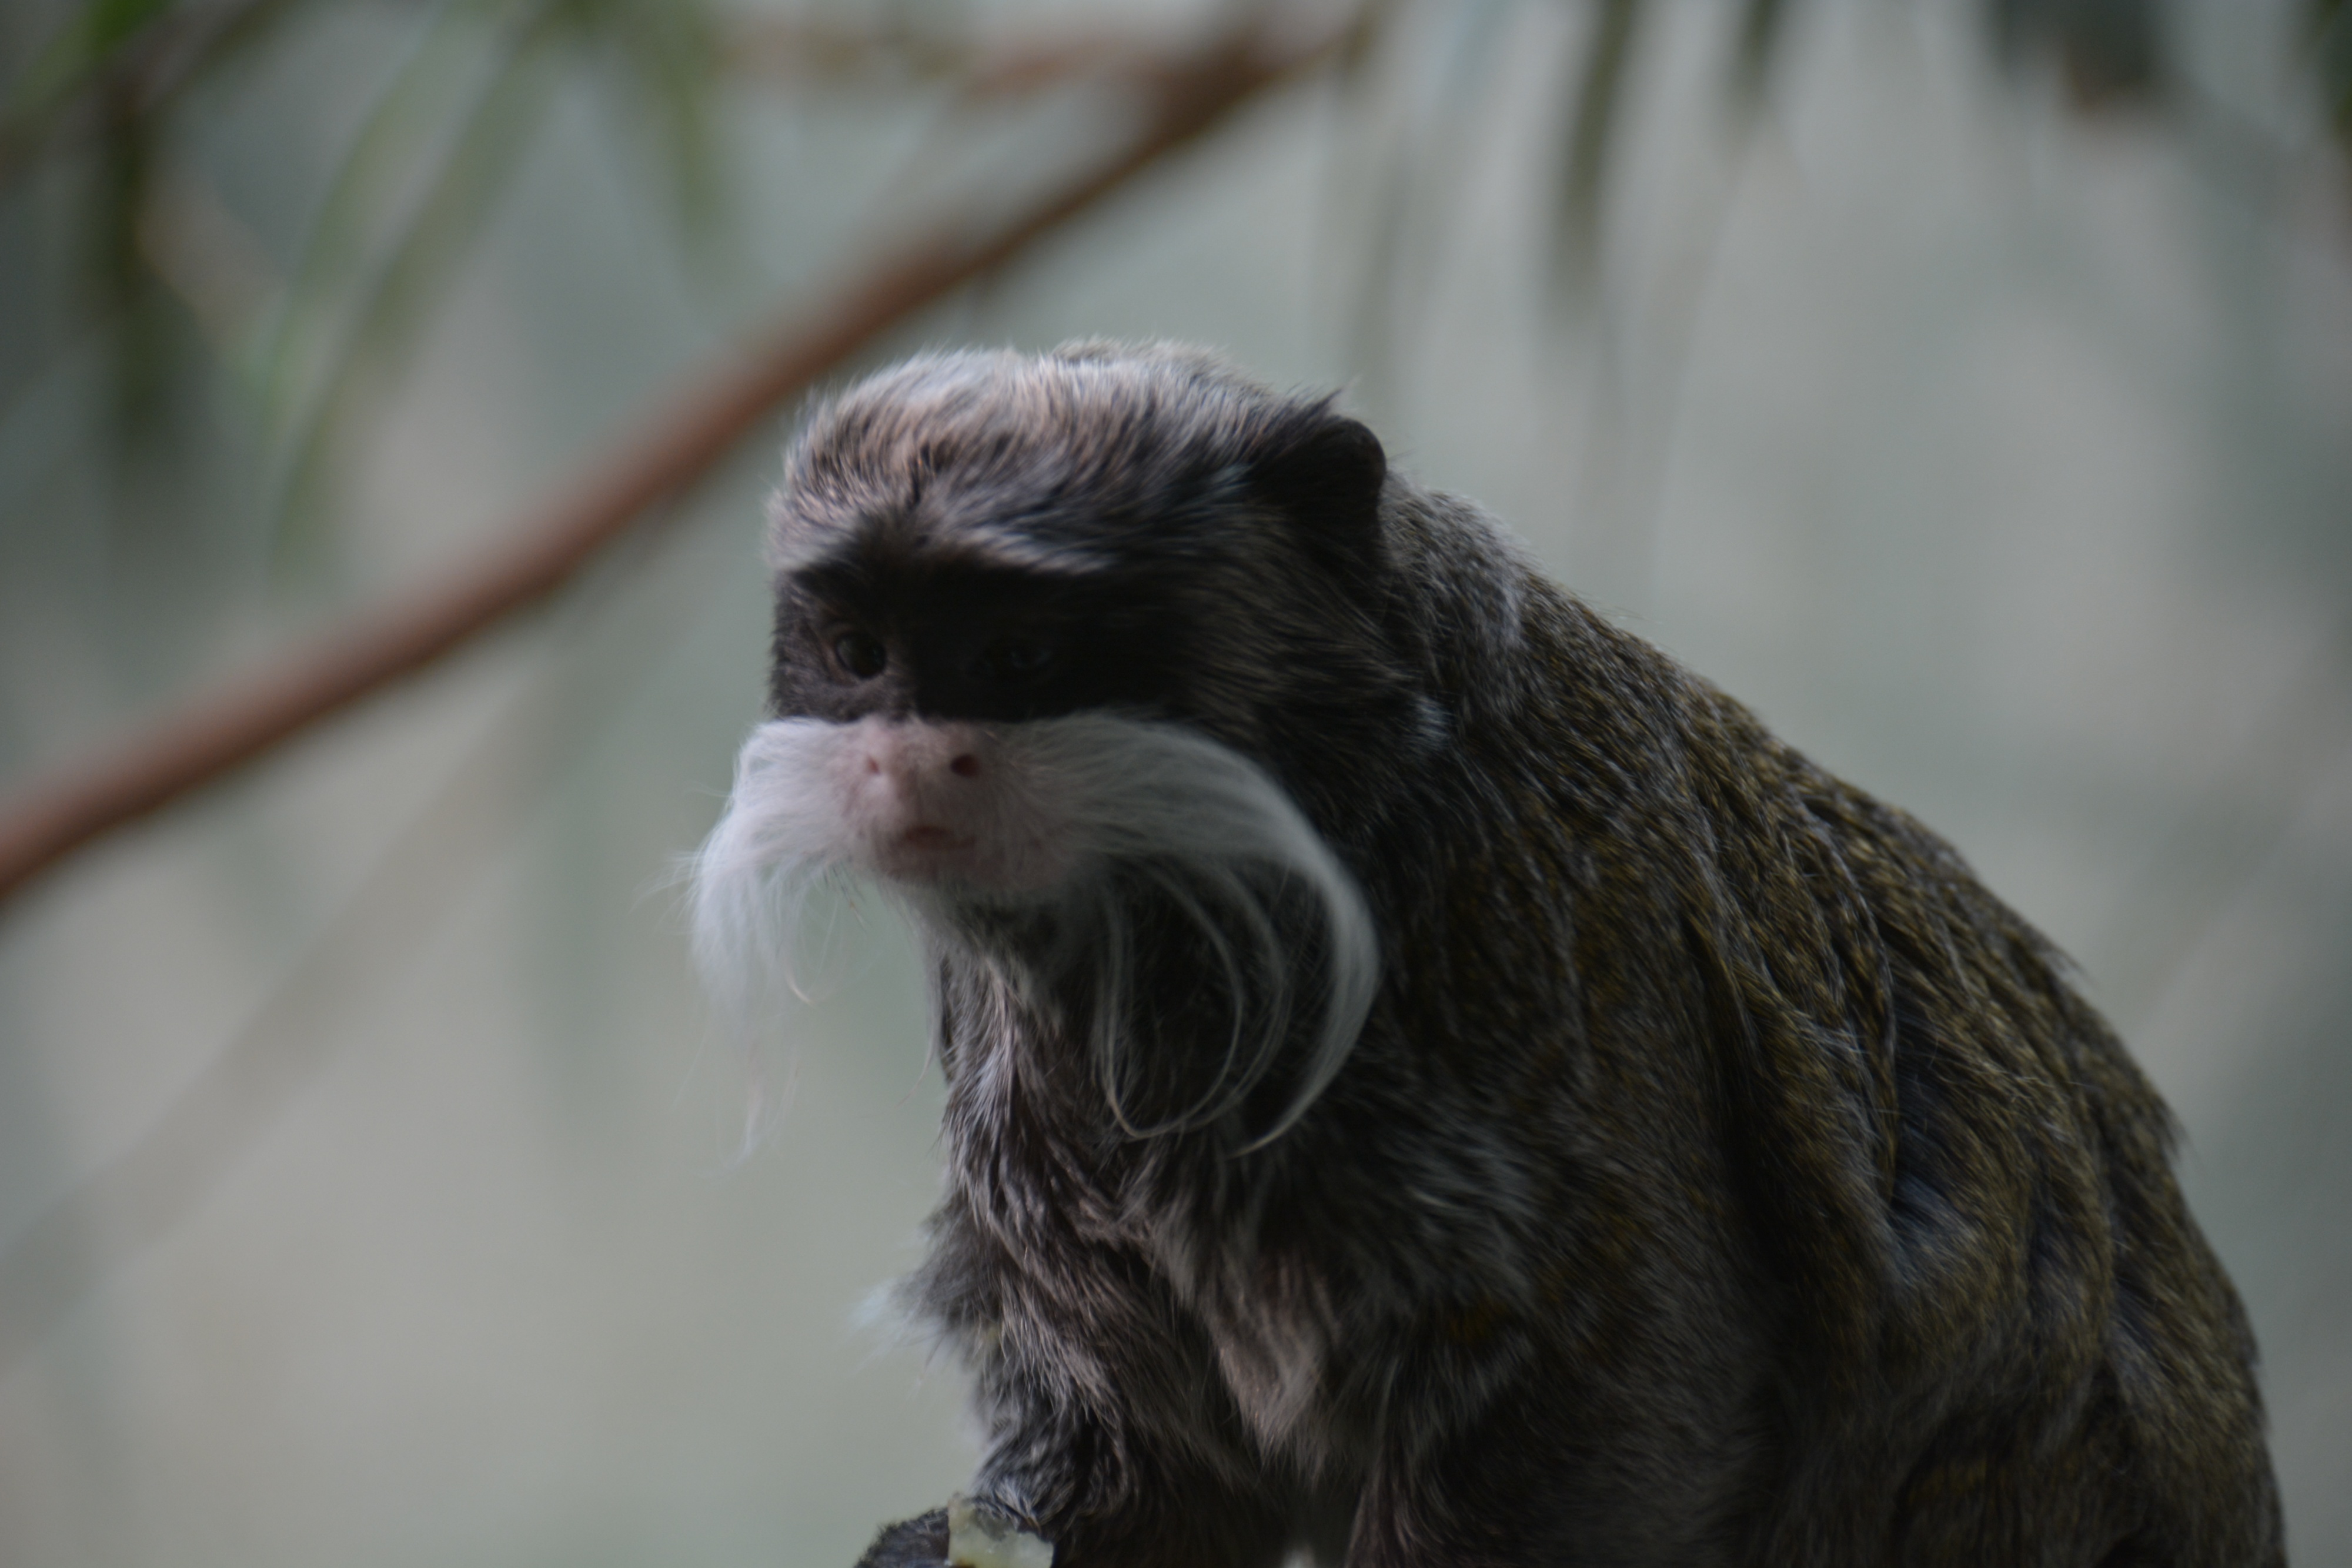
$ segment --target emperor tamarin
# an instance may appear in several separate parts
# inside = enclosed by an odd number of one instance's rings
[[[962,1516],[1066,1568],[1270,1566],[1295,1550],[1328,1564],[2237,1565],[2284,1561],[2244,1313],[2174,1185],[2168,1113],[2044,941],[1917,821],[1811,765],[1725,695],[1549,582],[1486,515],[1390,471],[1377,439],[1323,397],[1281,395],[1197,350],[1078,344],[1050,354],[932,354],[877,375],[810,414],[772,505],[772,716],[744,746],[730,809],[698,860],[697,942],[738,998],[781,950],[809,881],[844,871],[901,896],[926,940],[946,1098],[946,1194],[903,1298],[968,1364],[986,1449]],[[950,1550],[944,1511],[884,1531],[868,1563],[939,1563]]]

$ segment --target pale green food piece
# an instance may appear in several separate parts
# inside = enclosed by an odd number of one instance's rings
[[[947,1559],[953,1568],[1052,1568],[1055,1550],[1050,1542],[1022,1531],[995,1514],[976,1509],[969,1500],[956,1498],[948,1507],[949,1539]]]

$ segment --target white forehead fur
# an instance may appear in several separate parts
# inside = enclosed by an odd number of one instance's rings
[[[968,516],[940,517],[961,550],[1031,570],[1086,570],[1090,564],[1083,549],[1038,548],[1008,521],[1003,503],[1009,488],[1047,495],[1137,456],[1133,437],[1147,413],[1154,451],[1239,463],[1252,434],[1283,400],[1213,352],[1185,345],[1087,340],[1034,356],[1010,350],[969,350],[924,353],[865,381],[813,410],[785,455],[782,480],[767,505],[766,562],[775,572],[793,570],[825,555],[866,511],[900,498],[937,449],[989,455],[953,478],[979,494]]]

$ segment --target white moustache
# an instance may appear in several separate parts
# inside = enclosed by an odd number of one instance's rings
[[[1270,1069],[1288,1031],[1292,997],[1320,993],[1321,1019],[1289,1106],[1249,1147],[1286,1132],[1337,1074],[1368,1015],[1380,977],[1377,936],[1360,889],[1297,806],[1264,768],[1226,747],[1175,725],[1090,714],[990,726],[868,718],[848,725],[794,718],[760,725],[740,748],[730,806],[691,863],[694,956],[721,1007],[748,1037],[794,981],[788,963],[812,887],[831,873],[858,874],[896,894],[933,939],[954,939],[960,917],[976,910],[1053,906],[1081,938],[1097,983],[1097,1062],[1114,1113],[1119,1114],[1120,1061],[1136,1033],[1128,985],[1136,959],[1128,905],[1136,889],[1151,888],[1199,926],[1218,956],[1235,1007],[1234,1032],[1199,1105],[1151,1132],[1202,1125],[1229,1112]],[[1270,914],[1270,894],[1298,889],[1323,926],[1321,973],[1308,975]],[[1240,998],[1258,998],[1244,1018]]]

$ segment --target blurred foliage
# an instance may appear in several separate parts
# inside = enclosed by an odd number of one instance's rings
[[[1996,47],[2010,60],[2042,53],[2056,60],[2078,103],[2092,107],[2155,94],[2164,84],[2167,60],[2163,7],[2147,0],[1990,0],[1989,14]]]
[[[1562,160],[1563,184],[1558,206],[1562,257],[1572,269],[1589,266],[1597,232],[1604,173],[1626,82],[1642,7],[1638,0],[1597,0],[1589,38],[1577,41],[1583,59],[1569,117],[1569,137]]]
[[[190,101],[233,80],[299,25],[346,5],[336,0],[91,0],[69,11],[15,69],[0,120],[0,180],[14,187],[49,180],[71,239],[31,334],[42,354],[64,354],[87,336],[103,340],[111,392],[104,406],[117,460],[132,467],[173,460],[161,444],[179,407],[213,391],[184,361],[196,355],[242,393],[271,466],[269,536],[278,551],[310,541],[331,509],[331,479],[341,447],[421,334],[491,218],[565,78],[595,77],[625,101],[651,152],[684,238],[707,232],[721,205],[710,113],[719,49],[711,14],[698,0],[443,0],[425,5],[377,5],[393,23],[414,17],[414,40],[341,152],[293,264],[281,269],[200,173]],[[37,277],[42,256],[12,256],[11,270]],[[21,395],[27,371],[16,367],[9,390]]]
[[[2029,68],[2046,60],[2057,63],[2078,104],[2088,108],[2153,94],[2164,79],[2165,41],[2162,0],[1981,0],[1990,38],[2000,59],[2013,68]],[[1659,9],[1640,0],[1585,0],[1591,21],[1571,46],[1577,52],[1556,215],[1560,269],[1571,283],[1590,269],[1599,234],[1605,188],[1644,13]],[[1745,0],[1733,30],[1725,89],[1727,103],[1742,123],[1765,102],[1772,63],[1793,16],[1789,0]]]
[[[0,371],[11,403],[38,395],[37,361],[95,351],[109,367],[90,432],[119,473],[172,472],[191,458],[164,437],[191,406],[230,404],[250,438],[249,529],[278,563],[314,559],[333,538],[340,478],[356,437],[445,303],[555,102],[579,82],[620,101],[682,242],[692,248],[722,226],[728,205],[714,120],[722,91],[828,80],[864,91],[961,84],[965,100],[1103,60],[1102,38],[1071,40],[986,76],[982,17],[960,6],[891,0],[793,11],[722,13],[704,0],[84,0],[24,9],[0,29],[0,200],[34,214],[0,233],[8,271],[26,280],[7,338],[33,347]],[[406,34],[405,54],[375,89],[319,193],[294,198],[310,215],[291,256],[276,259],[199,171],[200,100],[226,92],[303,29],[357,11]],[[1592,276],[1645,34],[1665,20],[1659,0],[1548,0],[1580,13],[1558,83],[1560,142],[1551,205],[1555,273],[1570,297]],[[2053,68],[2081,107],[2164,103],[2169,86],[2165,6],[2157,0],[1952,0],[1978,5],[1995,57],[2016,69]],[[1370,127],[1381,162],[1368,219],[1361,358],[1381,358],[1380,322],[1412,303],[1409,244],[1430,244],[1457,188],[1466,137]],[[1507,55],[1495,41],[1535,0],[1454,0],[1445,7],[1374,5],[1360,64],[1421,15],[1440,9],[1449,39],[1430,115],[1458,132]],[[1769,99],[1774,61],[1806,7],[1793,0],[1743,0],[1725,11],[1724,102],[1740,127]],[[2352,0],[2309,0],[2308,62],[2339,132],[2352,139]],[[174,526],[194,526],[204,507],[148,507]],[[1356,96],[1368,119],[1391,107],[1369,90]]]
[[[384,89],[337,172],[261,355],[260,376],[267,414],[282,455],[274,532],[281,544],[299,544],[325,514],[338,447],[364,409],[371,384],[394,372],[507,190],[563,70],[601,69],[629,99],[657,155],[681,230],[691,239],[715,217],[718,196],[709,105],[716,34],[700,0],[460,0],[439,7],[415,52]]]
[[[2308,33],[2313,68],[2337,139],[2352,148],[2352,0],[2310,0],[2308,10]]]

